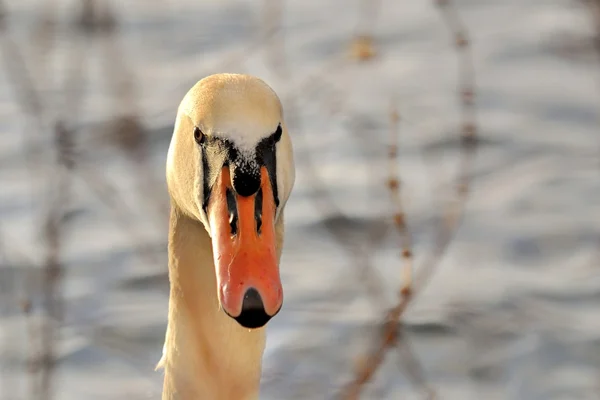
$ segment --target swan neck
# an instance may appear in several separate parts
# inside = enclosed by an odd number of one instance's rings
[[[248,330],[242,327],[219,308],[216,279],[210,238],[202,224],[186,216],[173,205],[171,210],[168,248],[170,289],[169,316],[162,365],[166,369],[162,400],[187,400],[203,398],[219,400],[240,399],[258,399],[262,358],[265,342],[265,329]]]

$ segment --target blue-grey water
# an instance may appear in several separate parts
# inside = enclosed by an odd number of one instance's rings
[[[164,162],[178,103],[192,83],[213,72],[245,72],[264,78],[282,98],[296,153],[297,181],[286,210],[286,245],[281,267],[286,299],[285,307],[269,325],[262,394],[263,399],[333,399],[375,340],[377,327],[400,287],[400,238],[390,222],[394,209],[387,190],[390,105],[394,100],[400,114],[398,164],[417,272],[432,249],[438,215],[452,198],[459,160],[457,141],[460,118],[457,90],[458,59],[451,34],[432,2],[382,2],[372,22],[357,3],[342,0],[283,2],[283,28],[270,43],[261,36],[276,19],[263,6],[277,2],[136,0],[110,3],[120,22],[118,35],[86,35],[75,26],[78,1],[7,0],[8,33],[0,33],[14,42],[42,102],[42,121],[32,117],[18,74],[23,65],[3,51],[0,78],[0,339],[0,399],[30,399],[32,376],[25,361],[37,352],[36,323],[41,313],[41,273],[45,252],[41,223],[52,191],[50,127],[60,117],[76,132],[77,170],[72,176],[61,258],[66,268],[61,293],[66,308],[58,342],[58,365],[54,379],[56,399],[160,399],[162,373],[153,371],[162,351],[167,312],[166,247],[167,198],[164,181]],[[428,386],[442,399],[600,399],[600,141],[599,137],[600,63],[591,46],[595,27],[589,9],[578,1],[455,0],[455,7],[467,27],[472,45],[480,142],[464,219],[428,287],[416,297],[404,317],[404,341],[424,371],[425,385],[405,371],[407,356],[393,349],[363,393],[365,399],[422,399]],[[133,113],[140,116],[148,152],[138,159],[116,146],[114,118]],[[360,63],[350,58],[350,39],[357,30],[374,34],[376,58]],[[32,316],[26,317],[20,306],[27,297],[33,301]],[[122,100],[127,82],[132,82],[131,102]]]

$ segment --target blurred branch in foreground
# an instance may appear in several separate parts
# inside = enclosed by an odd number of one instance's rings
[[[388,314],[384,322],[379,347],[359,363],[354,380],[343,389],[343,399],[358,399],[364,385],[369,382],[381,364],[387,350],[398,345],[401,316],[414,298],[416,290],[422,290],[433,274],[450,243],[462,217],[469,191],[470,172],[477,141],[474,103],[475,85],[473,62],[466,31],[456,11],[449,0],[437,0],[436,4],[440,10],[443,20],[447,25],[454,38],[454,43],[459,59],[459,97],[462,113],[461,144],[462,152],[456,186],[456,199],[447,206],[442,216],[442,220],[434,242],[433,252],[429,254],[419,269],[415,289],[404,281],[400,290],[398,303]],[[401,206],[396,199],[398,210],[395,221],[404,238],[402,255],[408,265],[411,256],[407,231]],[[422,371],[415,362],[410,362],[411,377],[419,382],[425,382]],[[394,194],[401,183],[392,175],[389,185]],[[396,150],[393,146],[390,154],[391,158],[396,156]],[[398,117],[392,113],[392,124],[396,123]],[[428,390],[428,397],[434,396],[432,391]]]
[[[52,385],[56,364],[56,346],[60,339],[60,329],[63,321],[64,309],[61,286],[64,270],[61,260],[61,251],[63,246],[64,228],[64,216],[70,200],[71,175],[69,172],[74,166],[72,151],[73,132],[67,129],[62,122],[57,122],[55,129],[55,145],[57,156],[57,163],[53,170],[53,179],[49,194],[50,204],[44,229],[44,234],[47,245],[43,285],[43,295],[46,315],[41,333],[42,348],[41,363],[41,378],[40,399],[46,400],[54,398],[54,390]]]

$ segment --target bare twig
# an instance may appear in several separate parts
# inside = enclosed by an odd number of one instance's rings
[[[348,254],[348,258],[358,272],[358,278],[364,285],[369,294],[368,298],[373,302],[376,307],[380,308],[386,303],[383,294],[383,279],[376,274],[376,270],[372,266],[370,260],[375,249],[375,243],[381,241],[387,232],[382,231],[382,227],[376,226],[367,231],[362,241],[353,240],[344,229],[339,229],[336,225],[325,223],[324,227],[340,247]],[[324,218],[329,218],[343,223],[339,225],[348,225],[351,221],[350,217],[336,204],[319,173],[316,165],[307,153],[304,158],[305,164],[304,171],[311,183],[312,193],[310,197],[319,213]],[[295,122],[295,128],[297,136],[308,140],[307,133],[300,135],[302,131],[300,124],[300,118],[293,118],[298,116],[296,104],[294,99],[305,90],[310,92],[311,86],[318,82],[319,73],[304,80],[302,85],[289,95],[288,107],[287,109],[289,114]],[[325,68],[320,71],[320,75],[340,65],[340,59],[334,58],[332,63],[327,63]],[[344,277],[349,276],[344,272]],[[344,285],[339,285],[340,290]]]
[[[156,183],[148,173],[152,168],[150,156],[150,146],[147,133],[140,119],[139,100],[136,88],[136,79],[132,69],[128,63],[127,53],[123,50],[118,33],[119,26],[118,21],[109,3],[103,3],[103,14],[98,11],[99,5],[90,0],[86,0],[95,11],[87,18],[92,20],[89,24],[102,27],[104,35],[102,39],[103,63],[106,78],[110,84],[114,99],[115,119],[110,128],[109,141],[127,156],[127,160],[132,163],[137,177],[136,182],[139,194],[152,204],[152,210],[159,226],[163,226],[167,217],[168,204],[155,195]],[[102,20],[94,22],[94,18]]]
[[[9,387],[11,386],[11,380],[7,372],[9,367],[3,362],[0,369],[0,381],[2,384],[0,391],[0,398],[8,398],[10,395]],[[5,268],[9,267],[4,247],[3,237],[0,237],[0,274],[2,274],[2,279],[5,281],[11,276],[9,271],[4,277]],[[2,340],[0,351],[0,357],[4,356],[4,352],[8,351],[12,346],[8,331],[9,327],[0,327],[0,336]],[[6,311],[7,315],[10,311],[11,304],[6,293],[0,291],[0,315],[1,317]],[[10,282],[14,287],[16,282]],[[14,275],[12,277],[14,281]]]
[[[390,160],[388,186],[391,193],[395,211],[393,220],[400,234],[401,240],[401,256],[403,260],[401,279],[401,288],[398,294],[400,298],[400,305],[388,312],[381,334],[381,341],[370,356],[364,359],[360,359],[357,365],[356,378],[344,390],[342,397],[348,399],[357,399],[364,384],[368,382],[375,371],[383,361],[385,354],[389,348],[398,345],[400,338],[398,322],[401,314],[404,309],[400,307],[403,304],[407,305],[411,295],[412,256],[411,245],[411,240],[400,193],[401,182],[397,170],[397,161],[398,148],[397,143],[399,116],[394,104],[390,113],[390,140],[388,156]],[[413,372],[410,376],[416,376],[416,382],[424,382],[420,366],[413,356],[406,369]],[[404,357],[399,360],[405,362]],[[409,346],[405,343],[403,347]]]
[[[357,241],[350,238],[345,230],[336,228],[335,226],[325,223],[324,226],[338,245],[348,254],[348,260],[355,265],[353,269],[358,271],[358,278],[363,284],[369,294],[368,298],[373,302],[376,307],[381,308],[386,304],[383,294],[383,280],[376,272],[372,265],[371,260],[375,247],[375,241],[380,241],[385,232],[379,232],[380,227],[375,227],[365,235],[366,242],[361,240],[362,245],[358,245]],[[320,215],[324,218],[329,218],[349,222],[350,220],[349,216],[337,206],[326,188],[326,186],[316,170],[315,164],[309,159],[306,160],[304,171],[311,183],[312,191],[311,197]],[[343,276],[348,276],[346,272]],[[338,287],[342,288],[344,286],[340,285]]]
[[[421,364],[411,346],[409,338],[404,335],[402,328],[397,332],[398,340],[397,346],[398,352],[398,362],[401,367],[416,386],[420,387],[423,392],[425,400],[433,400],[436,396],[435,390],[430,387],[427,381],[425,372]]]
[[[402,183],[398,173],[398,147],[397,143],[398,133],[398,127],[400,119],[396,106],[393,104],[391,109],[390,120],[391,129],[389,153],[390,167],[390,178],[388,184],[396,211],[394,215],[394,222],[399,232],[401,239],[401,257],[403,261],[401,268],[401,288],[399,293],[400,301],[405,297],[410,296],[412,288],[412,277],[413,259],[412,242],[400,191]],[[397,333],[398,337],[397,346],[399,353],[398,359],[404,370],[416,386],[420,386],[427,395],[427,398],[434,396],[435,392],[431,389],[428,386],[423,368],[413,352],[408,338],[404,335],[401,335],[401,330]]]
[[[351,41],[350,48],[352,57],[359,61],[365,61],[375,57],[377,53],[374,47],[374,40],[373,31],[376,19],[381,7],[381,0],[361,0],[359,6],[359,20],[356,29],[356,31]]]
[[[81,180],[101,202],[107,206],[114,216],[114,221],[129,235],[133,242],[133,251],[143,262],[154,264],[156,260],[152,255],[145,250],[143,246],[144,241],[143,236],[139,231],[138,227],[131,223],[131,210],[119,195],[113,184],[105,177],[100,173],[90,168],[80,167],[75,171]]]
[[[9,35],[8,24],[8,17],[4,3],[0,0],[0,29],[1,39],[0,48],[4,64],[4,69],[9,77],[8,81],[12,86],[14,94],[23,111],[33,123],[32,127],[24,138],[25,144],[25,159],[31,178],[31,194],[32,198],[38,193],[35,184],[35,179],[47,169],[39,168],[40,158],[36,153],[33,145],[45,129],[45,118],[40,94],[28,69],[25,61],[19,48]],[[25,293],[22,300],[22,308],[25,315],[25,322],[30,346],[28,364],[29,370],[32,375],[30,381],[30,397],[36,397],[42,395],[35,379],[35,375],[37,363],[35,358],[39,349],[38,334],[38,327],[32,315],[32,296],[35,290],[33,269],[29,268],[25,278]]]
[[[34,178],[39,175],[38,166],[40,161],[34,149],[34,143],[40,136],[44,132],[46,127],[41,98],[23,56],[18,47],[9,34],[8,23],[8,16],[4,2],[0,0],[0,50],[4,65],[4,69],[8,77],[7,81],[12,87],[13,92],[24,113],[33,121],[33,126],[28,129],[29,134],[24,136],[25,146],[25,154],[28,168],[34,184]],[[36,196],[36,187],[31,187],[32,197]]]
[[[38,122],[38,128],[42,129],[44,125],[41,118],[42,114],[42,105],[37,91],[26,66],[26,63],[16,44],[8,34],[7,20],[8,18],[4,2],[0,0],[0,25],[1,43],[0,48],[4,62],[4,67],[11,79],[6,80],[12,85],[15,96],[20,103],[24,111],[31,116],[34,120]]]
[[[67,171],[73,167],[71,146],[73,141],[71,132],[61,123],[57,123],[55,130],[55,146],[57,150],[58,164],[55,169],[56,173],[55,189],[54,193],[55,197],[51,202],[44,231],[47,244],[45,270],[43,284],[43,293],[44,303],[48,316],[45,320],[45,325],[42,331],[41,388],[41,399],[47,400],[54,397],[52,383],[56,361],[55,348],[58,338],[60,324],[63,319],[63,307],[62,294],[60,285],[62,280],[63,270],[60,259],[62,244],[62,216],[69,200],[70,184],[70,175]]]
[[[404,261],[401,272],[401,294],[404,295],[410,293],[412,282],[412,276],[413,260],[411,239],[408,226],[407,227],[406,217],[400,192],[401,181],[397,172],[398,156],[398,147],[397,143],[398,127],[400,117],[396,108],[393,104],[391,112],[390,130],[391,134],[389,147],[390,173],[388,184],[391,194],[393,203],[395,207],[394,222],[400,234],[402,251],[401,256]]]
[[[583,3],[588,7],[589,13],[592,19],[596,32],[596,33],[593,39],[594,47],[597,53],[600,55],[600,1],[596,0],[582,0]]]
[[[466,31],[455,10],[451,5],[449,0],[437,0],[436,3],[440,10],[443,19],[453,35],[456,49],[459,56],[459,69],[460,101],[462,112],[461,142],[462,156],[460,160],[458,176],[456,187],[457,198],[446,207],[442,216],[441,224],[434,241],[434,248],[431,254],[427,256],[420,269],[417,281],[417,290],[422,291],[434,272],[452,239],[462,217],[467,198],[471,166],[477,142],[474,103],[475,79],[472,58]],[[413,292],[409,290],[401,290],[398,304],[388,313],[380,341],[380,345],[361,365],[355,375],[355,379],[344,388],[342,397],[346,399],[358,399],[363,387],[372,377],[382,362],[386,351],[397,343],[397,338],[400,320],[402,315],[414,297]],[[397,225],[401,227],[405,224],[403,216]]]
[[[360,246],[342,230],[338,229],[335,225],[326,223],[324,226],[337,243],[341,247],[347,252],[349,260],[358,267],[359,278],[365,285],[370,294],[369,298],[375,301],[377,306],[381,307],[384,303],[381,280],[371,273],[375,271],[370,265],[370,259],[374,250],[373,240],[379,241],[385,233],[374,230],[367,235],[367,243]],[[277,35],[277,39],[269,49],[269,64],[276,77],[283,82],[291,78],[291,72],[286,61],[285,52],[285,42],[281,27],[282,11],[282,0],[267,0],[265,4],[264,25],[267,29],[264,36],[271,39]],[[313,192],[311,197],[321,215],[325,218],[349,222],[349,217],[335,204],[318,173],[313,162],[306,156],[306,166],[305,170],[309,175]],[[327,63],[325,68],[303,80],[301,84],[287,96],[287,110],[291,120],[295,121],[295,129],[301,132],[297,110],[295,99],[299,94],[305,94],[318,80],[314,79],[335,68],[348,61],[334,57],[332,63]]]
[[[456,11],[449,0],[435,0],[443,18],[453,36],[456,50],[459,57],[458,79],[459,83],[459,100],[461,107],[461,123],[460,136],[462,156],[459,161],[455,200],[449,203],[442,214],[442,225],[434,242],[434,250],[424,262],[417,277],[417,285],[422,288],[428,281],[432,273],[451,241],[462,218],[469,192],[469,182],[472,165],[478,140],[475,113],[475,73],[471,50],[467,33]]]
[[[595,34],[593,38],[594,49],[597,57],[600,62],[600,0],[582,0],[582,1],[588,9],[595,29]],[[592,268],[595,269],[600,266],[600,232],[597,233],[596,248],[591,257],[590,262]]]
[[[80,13],[74,25],[86,34],[94,34],[110,32],[114,29],[116,23],[113,15],[109,7],[109,3],[104,1],[99,3],[97,0],[81,0],[81,6]]]

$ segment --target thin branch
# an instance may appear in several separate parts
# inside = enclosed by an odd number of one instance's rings
[[[593,23],[595,31],[593,38],[594,49],[597,57],[600,61],[600,0],[581,0],[587,7]],[[594,269],[600,267],[600,231],[596,235],[597,237],[596,242],[596,246],[595,250],[592,254],[590,260],[590,266]],[[600,149],[600,145],[598,148]]]
[[[60,327],[63,320],[63,302],[61,285],[64,273],[60,258],[63,245],[63,216],[70,199],[70,175],[68,171],[73,168],[72,152],[73,132],[69,131],[60,121],[55,128],[55,147],[57,151],[57,164],[54,170],[56,176],[53,194],[57,197],[51,201],[44,232],[47,245],[43,285],[43,298],[47,316],[42,333],[41,386],[40,399],[47,400],[54,398],[53,378],[56,365],[56,344],[59,339]]]
[[[350,46],[351,54],[353,58],[359,61],[366,61],[375,57],[377,53],[374,47],[374,37],[373,32],[375,23],[381,7],[381,0],[361,0],[359,3],[359,8],[358,13],[359,19],[355,29],[355,33],[351,41]]]
[[[401,244],[403,264],[401,271],[401,287],[400,294],[403,295],[410,293],[412,282],[413,256],[411,238],[407,224],[402,198],[400,192],[401,182],[398,172],[398,147],[397,143],[398,133],[398,126],[400,117],[396,108],[393,104],[390,116],[390,142],[389,146],[390,176],[388,183],[393,203],[395,207],[395,213],[393,219],[401,238]]]
[[[461,108],[461,127],[460,132],[461,156],[459,161],[457,182],[455,187],[456,197],[454,201],[450,202],[442,214],[442,225],[434,242],[434,250],[423,263],[416,280],[419,287],[425,286],[451,241],[461,221],[469,193],[470,175],[478,141],[475,108],[475,74],[471,48],[466,30],[456,11],[449,0],[436,0],[442,18],[448,27],[454,39],[454,44],[459,60],[458,76],[459,86],[459,101]]]
[[[460,130],[461,146],[461,155],[456,186],[456,199],[447,206],[442,215],[440,227],[434,240],[434,248],[431,254],[427,256],[420,269],[416,282],[416,287],[413,291],[401,289],[399,303],[388,313],[380,341],[380,346],[371,354],[364,361],[356,372],[354,380],[342,389],[342,399],[358,399],[365,384],[369,382],[383,361],[386,350],[396,345],[397,341],[400,318],[414,297],[414,292],[423,290],[438,266],[441,259],[448,247],[461,221],[469,191],[469,182],[472,161],[474,157],[477,141],[474,103],[475,79],[471,52],[465,28],[449,0],[437,0],[436,2],[444,22],[452,33],[459,60],[459,99],[461,107],[461,114],[462,126]],[[402,227],[404,218],[401,218],[401,224],[396,224]]]
[[[434,389],[430,387],[427,381],[425,372],[421,364],[413,350],[409,338],[408,339],[401,328],[397,333],[398,362],[400,366],[416,386],[420,387],[424,394],[424,398],[428,400],[432,400],[436,398],[436,393]]]
[[[374,270],[370,264],[370,259],[374,250],[373,241],[379,241],[385,233],[374,230],[367,235],[367,243],[363,246],[358,246],[343,230],[337,229],[334,225],[325,223],[324,227],[340,247],[348,254],[348,258],[358,268],[360,281],[365,283],[371,298],[379,308],[385,303],[382,293],[382,280],[373,274]],[[272,46],[268,47],[269,66],[276,77],[283,82],[289,81],[291,74],[285,55],[285,43],[282,29],[283,7],[282,0],[266,0],[263,21],[266,30],[263,36],[269,40],[277,35],[277,39],[273,39]],[[322,217],[345,221],[351,220],[335,203],[326,187],[309,155],[305,157],[305,171],[309,176],[312,188],[311,198]],[[295,130],[301,133],[300,121],[298,117],[297,106],[295,98],[311,89],[311,85],[318,81],[317,77],[340,66],[340,61],[346,65],[348,60],[340,59],[336,57],[331,64],[327,63],[324,69],[320,69],[318,74],[312,74],[286,96],[287,100],[287,106],[288,120],[295,121]]]
[[[38,93],[21,53],[16,44],[8,34],[7,18],[8,18],[4,2],[0,0],[0,29],[1,41],[0,50],[2,54],[5,69],[10,78],[6,80],[13,85],[13,89],[15,96],[20,103],[24,111],[34,120],[38,122],[38,127],[41,129],[44,125],[41,118],[43,114],[41,101]]]

